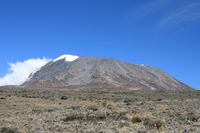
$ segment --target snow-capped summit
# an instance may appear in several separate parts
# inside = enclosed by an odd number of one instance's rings
[[[109,58],[87,57],[81,57],[69,55],[63,55],[58,58],[42,67],[40,70],[33,74],[30,79],[23,83],[22,86],[29,87],[49,88],[56,87],[67,87],[77,89],[95,89],[93,88],[100,89],[120,89],[137,90],[139,89],[144,90],[194,90],[196,89],[189,86],[174,78],[168,74],[161,70],[154,67],[144,66],[132,64],[125,62]],[[60,62],[54,62],[60,59]]]
[[[53,60],[53,62],[63,59],[65,59],[67,61],[73,61],[77,59],[78,58],[80,57],[78,56],[72,55],[66,54],[68,55],[63,55]]]

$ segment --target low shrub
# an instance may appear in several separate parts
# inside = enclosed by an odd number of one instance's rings
[[[163,99],[159,98],[155,101],[163,101],[161,100]]]
[[[104,108],[107,104],[107,102],[105,100],[103,103],[102,101],[102,105]]]
[[[137,116],[138,117],[133,117],[131,120],[132,123],[135,124],[133,123],[138,123],[142,122],[142,119],[141,118]]]
[[[105,120],[106,118],[105,114],[97,114],[96,119],[99,120]]]
[[[7,99],[5,97],[1,97],[0,99],[5,99],[3,100]]]
[[[8,127],[3,127],[1,128],[0,129],[0,133],[19,133],[19,132],[15,130]]]
[[[96,111],[98,110],[98,108],[94,108],[91,110]]]
[[[106,115],[104,114],[96,114],[98,113],[92,114],[94,113],[90,114],[91,113],[85,114],[86,115],[79,113],[81,114],[71,114],[66,116],[66,118],[62,119],[64,122],[72,121],[77,120],[87,121],[96,122],[99,120],[101,121],[106,119]]]
[[[126,112],[120,112],[119,115],[121,116],[125,116],[126,114]]]
[[[153,126],[157,127],[158,130],[162,125],[161,121],[155,121],[151,123],[150,122],[149,126]]]
[[[24,95],[22,95],[22,97],[27,98],[32,98],[32,96]]]
[[[77,120],[83,120],[84,118],[85,117],[81,114],[73,114],[71,115],[67,115],[66,118],[63,119],[64,122],[72,121]]]
[[[74,110],[80,109],[82,107],[80,106],[72,106],[70,107]]]

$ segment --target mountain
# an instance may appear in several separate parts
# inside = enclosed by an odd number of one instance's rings
[[[151,66],[141,65],[132,64],[117,60],[109,58],[85,57],[74,56],[68,55],[64,55],[50,62],[45,65],[38,71],[33,74],[31,74],[28,80],[22,84],[22,86],[29,87],[39,87],[43,88],[58,87],[68,87],[75,86],[73,87],[97,88],[101,89],[102,88],[114,88],[136,90],[140,89],[151,90],[194,90],[196,89],[189,86],[174,78],[168,74],[161,70]]]

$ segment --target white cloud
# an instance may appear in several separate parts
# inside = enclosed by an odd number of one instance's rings
[[[161,21],[161,26],[165,25],[166,24],[179,24],[190,23],[196,20],[199,20],[200,19],[199,14],[200,16],[199,10],[200,12],[200,3],[192,3],[192,4],[185,6],[180,7],[177,9],[173,11],[165,18]]]
[[[148,24],[152,24],[152,26],[154,26],[158,28],[158,30],[169,29],[181,26],[190,26],[199,24],[200,20],[200,3],[199,1],[191,0],[182,1],[166,0],[153,0],[155,1],[150,1],[140,5],[134,8],[130,15],[133,21],[146,21],[150,20]]]
[[[5,85],[19,85],[23,83],[28,77],[31,74],[29,73],[35,72],[41,68],[39,67],[41,67],[50,61],[52,60],[50,59],[44,58],[42,59],[38,58],[36,59],[29,59],[23,62],[11,63],[7,63],[10,65],[9,72],[2,78],[0,78],[0,86]]]

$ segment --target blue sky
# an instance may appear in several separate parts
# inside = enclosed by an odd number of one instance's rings
[[[0,78],[4,78],[5,75],[12,72],[10,63],[24,62],[30,59],[42,60],[43,59],[54,59],[64,54],[69,54],[87,57],[107,57],[135,64],[143,64],[156,67],[164,71],[190,86],[200,89],[199,79],[200,71],[200,63],[199,59],[200,55],[200,1],[196,0],[139,0],[135,1],[131,0],[45,0],[5,0],[0,2]]]

